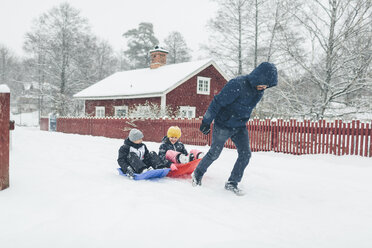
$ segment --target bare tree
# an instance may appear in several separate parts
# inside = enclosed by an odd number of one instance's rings
[[[210,21],[208,26],[211,31],[210,44],[204,47],[223,67],[227,69],[230,76],[234,76],[247,73],[261,62],[266,61],[275,61],[276,59],[280,61],[281,55],[278,51],[277,33],[287,28],[289,17],[283,7],[290,0],[216,0],[220,7],[215,18]],[[278,58],[273,57],[276,53]]]
[[[97,45],[95,58],[96,62],[96,67],[98,72],[97,79],[100,80],[112,74],[120,68],[118,68],[119,62],[119,61],[115,54],[113,49],[110,44],[106,41],[99,41]]]
[[[12,92],[12,102],[19,95],[20,95],[23,87],[22,82],[24,75],[22,68],[22,63],[21,59],[16,56],[11,50],[5,46],[0,44],[0,84],[7,84]]]
[[[67,3],[63,3],[58,6],[53,8],[35,20],[31,31],[26,34],[26,39],[24,45],[24,49],[30,56],[30,60],[31,65],[34,69],[34,76],[36,80],[40,85],[40,94],[44,96],[42,100],[53,106],[47,110],[52,111],[62,115],[66,115],[75,112],[78,105],[73,102],[72,95],[101,79],[111,74],[117,70],[117,61],[113,51],[108,43],[100,40],[92,34],[87,19],[80,16],[80,11],[74,8]]]
[[[0,76],[1,84],[6,84],[8,80],[7,79],[8,70],[9,58],[9,51],[5,46],[1,46],[0,49]]]
[[[44,70],[48,81],[53,85],[58,86],[58,91],[54,92],[53,87],[50,96],[54,106],[55,111],[61,115],[65,115],[69,112],[68,109],[70,96],[74,93],[74,85],[80,81],[76,79],[77,72],[76,59],[84,48],[84,41],[90,32],[87,20],[81,17],[79,11],[73,8],[67,2],[62,4],[41,15],[35,22],[32,28],[32,31],[26,34],[25,50],[38,58],[37,63],[42,56],[46,60],[41,64],[36,65],[39,69]]]
[[[252,0],[233,0],[229,1],[221,0],[215,0],[219,5],[219,9],[215,17],[207,24],[210,31],[209,44],[202,47],[208,51],[210,55],[226,69],[229,75],[234,76],[242,74],[244,69],[248,67],[247,64],[249,60],[247,56],[250,42],[253,41],[254,36],[252,30],[253,26],[250,23],[250,19],[252,15],[250,7]]]
[[[305,79],[309,85],[307,89],[308,96],[313,96],[304,99],[304,103],[308,106],[306,114],[318,118],[341,116],[346,114],[350,114],[361,110],[362,105],[369,105],[365,102],[361,102],[359,96],[367,91],[370,95],[371,83],[368,72],[371,66],[372,54],[370,48],[371,47],[372,5],[371,1],[367,0],[330,0],[327,2],[319,0],[310,1],[304,2],[302,7],[293,12],[293,15],[306,31],[309,35],[309,43],[313,49],[309,49],[313,54],[299,54],[298,46],[288,43],[286,47],[286,51],[301,67],[304,72]]]
[[[303,72],[296,61],[287,53],[287,47],[296,48],[297,54],[305,54],[307,47],[303,46],[306,40],[302,35],[300,27],[291,14],[302,2],[290,0],[268,0],[263,2],[259,5],[260,11],[259,19],[260,21],[258,40],[259,46],[257,58],[259,62],[266,61],[275,63],[279,70],[279,82],[278,86],[272,89],[266,90],[263,98],[257,106],[253,114],[260,118],[292,116],[303,117],[305,105],[303,103],[302,95],[308,95],[307,83],[303,79]]]
[[[190,61],[191,57],[190,52],[191,51],[188,47],[181,33],[175,31],[171,33],[165,38],[164,42],[165,44],[165,48],[169,53],[167,57],[167,63],[172,64]]]
[[[33,56],[25,60],[25,67],[28,72],[27,82],[37,82],[38,86],[37,93],[38,91],[38,102],[39,116],[45,115],[48,111],[45,106],[51,103],[46,98],[49,94],[49,89],[46,85],[48,80],[47,77],[47,54],[44,48],[45,47],[44,42],[46,38],[43,33],[39,32],[32,33],[28,33],[26,40],[23,47],[25,52]]]

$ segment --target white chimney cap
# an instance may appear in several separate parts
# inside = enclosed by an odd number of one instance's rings
[[[154,49],[149,51],[150,53],[155,52],[159,52],[170,53],[168,51],[163,48],[159,46],[155,46],[155,48]]]

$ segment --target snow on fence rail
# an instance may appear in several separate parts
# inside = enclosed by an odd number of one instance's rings
[[[247,127],[250,137],[250,143],[252,151],[273,151],[298,155],[305,154],[318,154],[351,155],[356,155],[368,157],[372,157],[372,123],[363,123],[358,120],[346,123],[339,120],[332,122],[321,120],[315,122],[308,120],[301,121],[293,120],[264,120],[254,119],[247,122]],[[137,119],[115,118],[57,118],[57,131],[61,132],[87,135],[102,136],[112,138],[127,138],[130,128],[136,128],[141,130],[144,134],[145,141],[160,142],[170,126],[176,125],[180,127],[182,131],[182,142],[186,144],[195,145],[211,145],[211,134],[205,136],[198,130],[202,119]],[[48,118],[41,118],[41,130],[48,130]],[[236,148],[230,139],[224,145],[229,148]]]

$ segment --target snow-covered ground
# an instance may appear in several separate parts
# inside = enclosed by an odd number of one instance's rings
[[[39,113],[38,111],[34,111],[34,112],[27,113],[13,114],[11,112],[10,116],[10,120],[14,120],[17,126],[18,125],[23,126],[34,127],[39,126]]]
[[[372,247],[372,159],[353,156],[343,156],[317,155],[297,156],[274,153],[254,153],[240,186],[246,191],[246,196],[239,197],[222,189],[237,155],[235,150],[225,149],[218,160],[211,166],[203,179],[203,187],[193,188],[189,179],[164,178],[156,181],[132,181],[117,174],[117,152],[123,140],[40,131],[34,128],[17,128],[13,133],[13,147],[10,164],[10,188],[0,192],[0,246],[6,248],[109,247],[241,247],[266,248],[270,247],[297,248],[329,248]],[[159,144],[147,142],[149,149],[157,151]],[[197,147],[205,152],[208,147]],[[193,146],[187,146],[188,151]]]

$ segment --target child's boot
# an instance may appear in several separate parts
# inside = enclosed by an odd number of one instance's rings
[[[177,161],[178,159],[179,163],[186,163],[190,162],[190,159],[188,155],[180,154],[179,155]]]
[[[180,160],[179,162],[178,158],[181,153],[173,150],[168,150],[166,153],[166,154],[165,158],[173,163],[180,163]]]
[[[132,167],[130,166],[128,166],[126,170],[126,173],[125,173],[130,179],[134,179],[134,171]]]
[[[199,159],[203,157],[204,157],[204,153],[196,149],[192,149],[190,152],[190,157],[192,153],[194,155],[192,155],[194,159]]]

